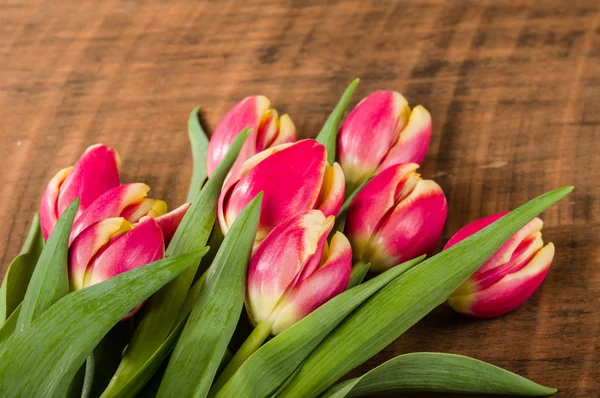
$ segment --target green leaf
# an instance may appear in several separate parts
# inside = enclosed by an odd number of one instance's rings
[[[176,327],[180,319],[178,315],[198,269],[198,264],[184,272],[177,278],[163,288],[149,300],[142,313],[142,317],[120,365],[103,395],[107,397],[115,395],[120,389],[129,389],[126,384],[131,383],[141,388],[140,380],[148,380],[151,375],[140,374],[139,371],[144,368],[149,372],[157,368],[158,364],[145,365],[148,360],[161,362],[170,351],[171,347],[162,347]],[[186,213],[167,250],[168,256],[191,252],[205,246],[208,240],[216,218],[218,198],[225,178],[236,159],[250,131],[248,128],[242,130],[213,174],[203,187],[197,199]]]
[[[18,305],[22,302],[34,269],[44,246],[44,241],[41,232],[39,220],[39,215],[35,214],[25,243],[22,248],[19,256],[17,256],[9,266],[6,272],[0,288],[0,328],[15,310]]]
[[[125,272],[96,285],[68,294],[45,311],[22,332],[14,335],[0,347],[0,396],[64,396],[71,380],[94,348],[115,324],[133,309],[161,287],[185,270],[198,262],[205,251],[168,258]]]
[[[17,307],[6,321],[0,328],[0,345],[10,337],[14,332],[16,328],[17,322],[20,313],[21,307],[21,303]]]
[[[548,396],[557,393],[556,389],[543,386],[506,370],[479,360],[459,355],[439,353],[410,353],[393,358],[360,377],[332,386],[321,398],[332,398],[355,397],[374,393],[387,391],[408,392],[412,391],[431,392],[458,393],[497,394],[520,396]]]
[[[351,276],[348,285],[347,289],[352,288],[361,284],[368,272],[370,268],[371,264],[367,263],[359,262],[353,266]]]
[[[258,397],[268,397],[278,389],[286,381],[308,356],[311,352],[346,316],[368,298],[400,275],[419,263],[425,257],[421,257],[397,266],[363,284],[342,293],[327,302],[300,321],[271,340],[255,352],[238,370],[219,392],[211,391],[212,395],[225,398],[235,396],[237,392],[244,391],[245,396]]]
[[[2,326],[6,320],[15,310],[23,300],[30,280],[36,265],[36,260],[34,255],[30,253],[25,253],[16,257],[10,265],[5,275],[2,285],[0,287],[0,326]]]
[[[311,354],[296,377],[281,394],[282,397],[314,397],[324,391],[342,376],[380,351],[392,342],[433,309],[441,303],[513,235],[533,218],[569,193],[573,187],[565,187],[545,194],[516,209],[492,224],[452,247],[425,261],[389,284],[374,295],[340,324]]]
[[[79,200],[77,197],[67,208],[63,213],[51,233],[47,243],[44,247],[33,273],[24,297],[16,328],[17,332],[22,331],[53,304],[69,292],[68,267],[68,250],[69,240],[74,219],[79,206]]]
[[[187,198],[187,202],[194,202],[197,200],[202,186],[207,177],[206,160],[209,141],[200,121],[199,115],[200,107],[196,107],[192,111],[189,116],[187,124],[189,138],[192,150],[193,160],[193,171],[192,178]]]
[[[339,130],[341,121],[348,107],[353,94],[359,82],[359,78],[353,80],[347,88],[336,106],[328,118],[326,122],[316,138],[316,141],[324,145],[327,150],[327,159],[330,164],[335,163],[336,153],[337,137]]]
[[[358,186],[357,188],[353,189],[350,184],[346,184],[346,190],[345,194],[346,198],[335,220],[335,224],[330,236],[332,236],[337,232],[343,232],[344,230],[349,208],[351,203],[360,191],[373,177],[369,177]],[[349,192],[350,189],[353,192]]]
[[[159,390],[158,397],[203,397],[207,395],[234,331],[243,309],[246,283],[246,272],[253,246],[259,219],[262,194],[260,194],[248,204],[235,221],[225,238],[217,255],[207,274],[201,293],[172,354],[164,377]]]

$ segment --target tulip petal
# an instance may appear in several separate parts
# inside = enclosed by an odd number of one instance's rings
[[[207,172],[210,177],[220,162],[239,133],[246,127],[250,127],[252,131],[245,143],[238,157],[242,162],[252,156],[256,153],[256,139],[260,124],[266,111],[269,109],[270,102],[266,96],[252,96],[243,99],[231,108],[221,120],[214,130],[209,143],[207,157]]]
[[[550,243],[539,251],[527,265],[516,272],[507,275],[497,283],[484,290],[471,294],[456,296],[451,296],[448,302],[457,312],[481,318],[490,318],[506,314],[524,303],[538,289],[548,272],[554,255],[554,245]]]
[[[330,254],[324,265],[291,290],[278,305],[276,310],[270,317],[273,327],[273,334],[277,335],[313,311],[332,298],[344,291],[349,281],[352,265],[352,253],[350,243],[344,235],[338,232],[334,236],[331,241]]]
[[[116,187],[105,193],[101,196],[78,217],[75,221],[71,235],[71,241],[85,229],[94,223],[102,219],[115,217],[119,217],[121,213],[127,206],[140,201],[145,197],[150,189],[146,184],[140,183],[126,184]]]
[[[397,203],[405,199],[412,191],[420,179],[419,175],[415,172],[419,166],[413,163],[405,163],[390,167],[376,176],[364,186],[351,203],[346,221],[346,231],[353,248],[354,256],[357,261],[361,259],[371,236],[382,219]]]
[[[344,202],[345,190],[345,180],[343,172],[338,163],[334,163],[333,166],[326,165],[320,194],[316,208],[322,211],[327,216],[337,216]]]
[[[317,256],[320,261],[324,239],[332,228],[332,222],[319,211],[313,210],[298,214],[279,224],[264,240],[253,254],[249,265],[247,282],[248,286],[246,304],[255,322],[265,320],[270,315],[285,292],[297,282],[304,267],[312,258]]]
[[[186,203],[168,213],[160,216],[156,218],[156,222],[157,222],[162,231],[166,247],[169,244],[183,218],[190,207],[192,203]]]
[[[149,198],[145,198],[140,201],[127,206],[121,213],[121,217],[123,217],[132,223],[138,222],[142,217],[147,216],[155,218],[165,215],[167,212],[167,205],[165,201]]]
[[[263,151],[247,161],[244,165],[244,170],[251,164],[259,162],[240,177],[239,181],[231,183],[227,180],[219,200],[219,221],[222,229],[225,234],[242,209],[260,192],[264,192],[259,227],[257,233],[257,241],[260,242],[278,223],[287,218],[302,211],[311,209],[318,199],[327,162],[326,158],[325,147],[311,139],[289,144],[282,149],[282,145],[271,149],[270,155],[265,155]]]
[[[294,143],[297,139],[297,133],[296,128],[294,124],[289,115],[285,114],[280,117],[279,123],[279,130],[277,136],[270,146],[274,146],[279,145],[286,143]]]
[[[80,214],[88,208],[96,199],[109,190],[119,186],[120,182],[119,173],[119,169],[120,161],[117,153],[113,148],[98,144],[89,147],[73,167],[71,172],[64,181],[61,187],[57,203],[57,209],[59,216],[75,198],[79,197],[81,202],[78,214]]]
[[[272,146],[277,136],[279,127],[279,119],[278,112],[274,109],[268,109],[264,114],[256,135],[255,148],[255,153],[253,154],[260,152],[265,149]]]
[[[378,272],[384,271],[395,265],[430,252],[436,247],[444,227],[448,209],[446,199],[442,190],[433,180],[420,180],[412,192],[402,201],[383,219],[370,239],[363,257],[364,262],[371,262],[371,270]]]
[[[84,277],[89,264],[92,259],[98,252],[103,247],[111,240],[131,230],[134,226],[125,219],[120,217],[101,220],[87,228],[80,234],[74,240],[69,249],[69,264],[71,288],[77,290],[84,288]]]
[[[391,166],[399,163],[410,162],[419,164],[423,161],[430,143],[432,131],[432,126],[431,115],[423,106],[419,105],[413,109],[407,124],[401,132],[397,142],[389,151],[379,166],[376,172],[379,172]]]
[[[40,224],[44,240],[47,240],[59,217],[57,210],[57,205],[58,197],[61,185],[67,177],[73,168],[69,167],[61,170],[51,179],[44,192],[41,200],[40,209]]]
[[[407,100],[399,93],[391,91],[376,91],[361,101],[348,116],[341,128],[338,137],[338,158],[345,175],[347,181],[357,184],[375,172],[392,146],[397,142],[400,131],[404,128],[410,114]]]
[[[132,230],[113,240],[101,250],[92,261],[89,266],[86,275],[85,285],[90,286],[99,283],[124,272],[164,258],[164,244],[162,232],[156,221],[150,217],[144,217],[140,221]]]
[[[484,264],[477,272],[484,272],[492,268],[503,265],[510,261],[515,251],[523,241],[525,239],[532,234],[541,230],[543,226],[543,222],[540,218],[536,217],[514,235],[496,252]],[[460,229],[445,245],[444,250],[450,247],[494,222],[506,214],[508,212],[503,212],[477,220]]]

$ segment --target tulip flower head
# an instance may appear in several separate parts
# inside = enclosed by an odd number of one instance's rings
[[[390,167],[376,176],[356,195],[349,208],[345,231],[352,245],[355,260],[371,264],[371,271],[382,272],[398,264],[430,252],[435,248],[443,230],[447,214],[447,203],[443,190],[432,180],[422,180],[415,171],[419,165],[412,163],[404,163]]]
[[[274,335],[280,333],[338,294],[344,291],[349,281],[352,264],[352,256],[350,244],[345,236],[339,232],[334,235],[328,247],[326,239],[333,227],[334,216],[325,216],[320,210],[308,210],[300,213],[281,223],[271,231],[252,256],[248,273],[246,306],[252,321],[256,323],[265,321],[270,324]]]
[[[43,234],[46,240],[66,206],[67,201],[80,197],[81,205],[74,222],[70,239],[69,258],[70,284],[74,291],[103,281],[118,274],[160,259],[164,257],[165,249],[190,205],[186,204],[167,214],[166,202],[146,197],[150,188],[146,184],[138,183],[119,185],[118,155],[114,149],[101,145],[96,145],[89,148],[72,168],[61,170],[50,182],[43,196],[40,211],[40,217]]]
[[[358,186],[367,178],[388,168],[393,165],[406,162],[421,163],[427,151],[430,142],[432,127],[430,114],[423,106],[418,105],[411,111],[407,101],[400,93],[391,91],[376,91],[361,101],[347,117],[340,130],[338,137],[338,160],[344,172],[346,180],[350,186]]]
[[[326,216],[337,215],[342,205],[344,197],[344,178],[341,168],[337,163],[331,166],[327,163],[325,147],[314,140],[309,139],[290,144],[284,144],[265,150],[247,160],[242,166],[238,174],[230,174],[226,180],[219,199],[218,216],[220,227],[225,235],[244,207],[260,192],[264,193],[256,240],[257,244],[263,240],[271,230],[284,220],[300,212],[312,209],[320,209]]]
[[[505,314],[513,310],[522,304],[538,289],[548,272],[554,256],[554,245],[550,243],[544,246],[541,231],[543,224],[542,219],[535,218],[511,238],[476,271],[473,275],[450,296],[448,302],[453,309],[462,314],[482,318],[491,318]],[[449,240],[444,249],[447,249],[504,216],[507,212],[501,213],[478,220],[462,228]]]
[[[244,128],[250,127],[252,131],[246,141],[232,169],[237,169],[242,163],[252,156],[268,148],[285,143],[290,143],[296,141],[296,129],[290,117],[286,113],[280,117],[275,109],[269,108],[270,102],[266,96],[250,96],[242,100],[232,107],[216,126],[209,143],[207,155],[207,172],[210,177],[229,149],[235,139]]]

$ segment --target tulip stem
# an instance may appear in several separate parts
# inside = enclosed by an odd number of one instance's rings
[[[246,340],[235,354],[223,371],[213,386],[212,389],[215,393],[219,391],[250,356],[259,349],[271,333],[272,329],[272,325],[265,321],[260,321]]]

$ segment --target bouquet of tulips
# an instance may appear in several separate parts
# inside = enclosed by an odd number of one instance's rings
[[[388,361],[357,378],[343,379],[346,374],[385,348],[439,304],[447,301],[455,311],[484,319],[507,313],[526,301],[541,284],[552,262],[554,245],[542,243],[540,213],[569,193],[573,187],[560,188],[534,199],[515,210],[478,220],[458,231],[439,254],[424,259],[436,249],[449,210],[443,190],[434,181],[421,178],[417,171],[426,153],[432,132],[431,116],[423,106],[411,107],[398,92],[376,91],[364,99],[344,118],[358,79],[349,86],[316,138],[296,141],[296,128],[288,115],[279,115],[264,96],[249,97],[236,104],[221,120],[208,141],[194,109],[187,123],[195,165],[187,202],[169,213],[165,202],[147,197],[150,187],[141,183],[121,184],[117,151],[101,144],[89,147],[74,166],[61,170],[50,180],[20,255],[9,265],[0,289],[0,397],[352,397],[385,390],[453,392],[545,396],[557,392],[500,368],[468,357],[439,353],[408,353]]]

